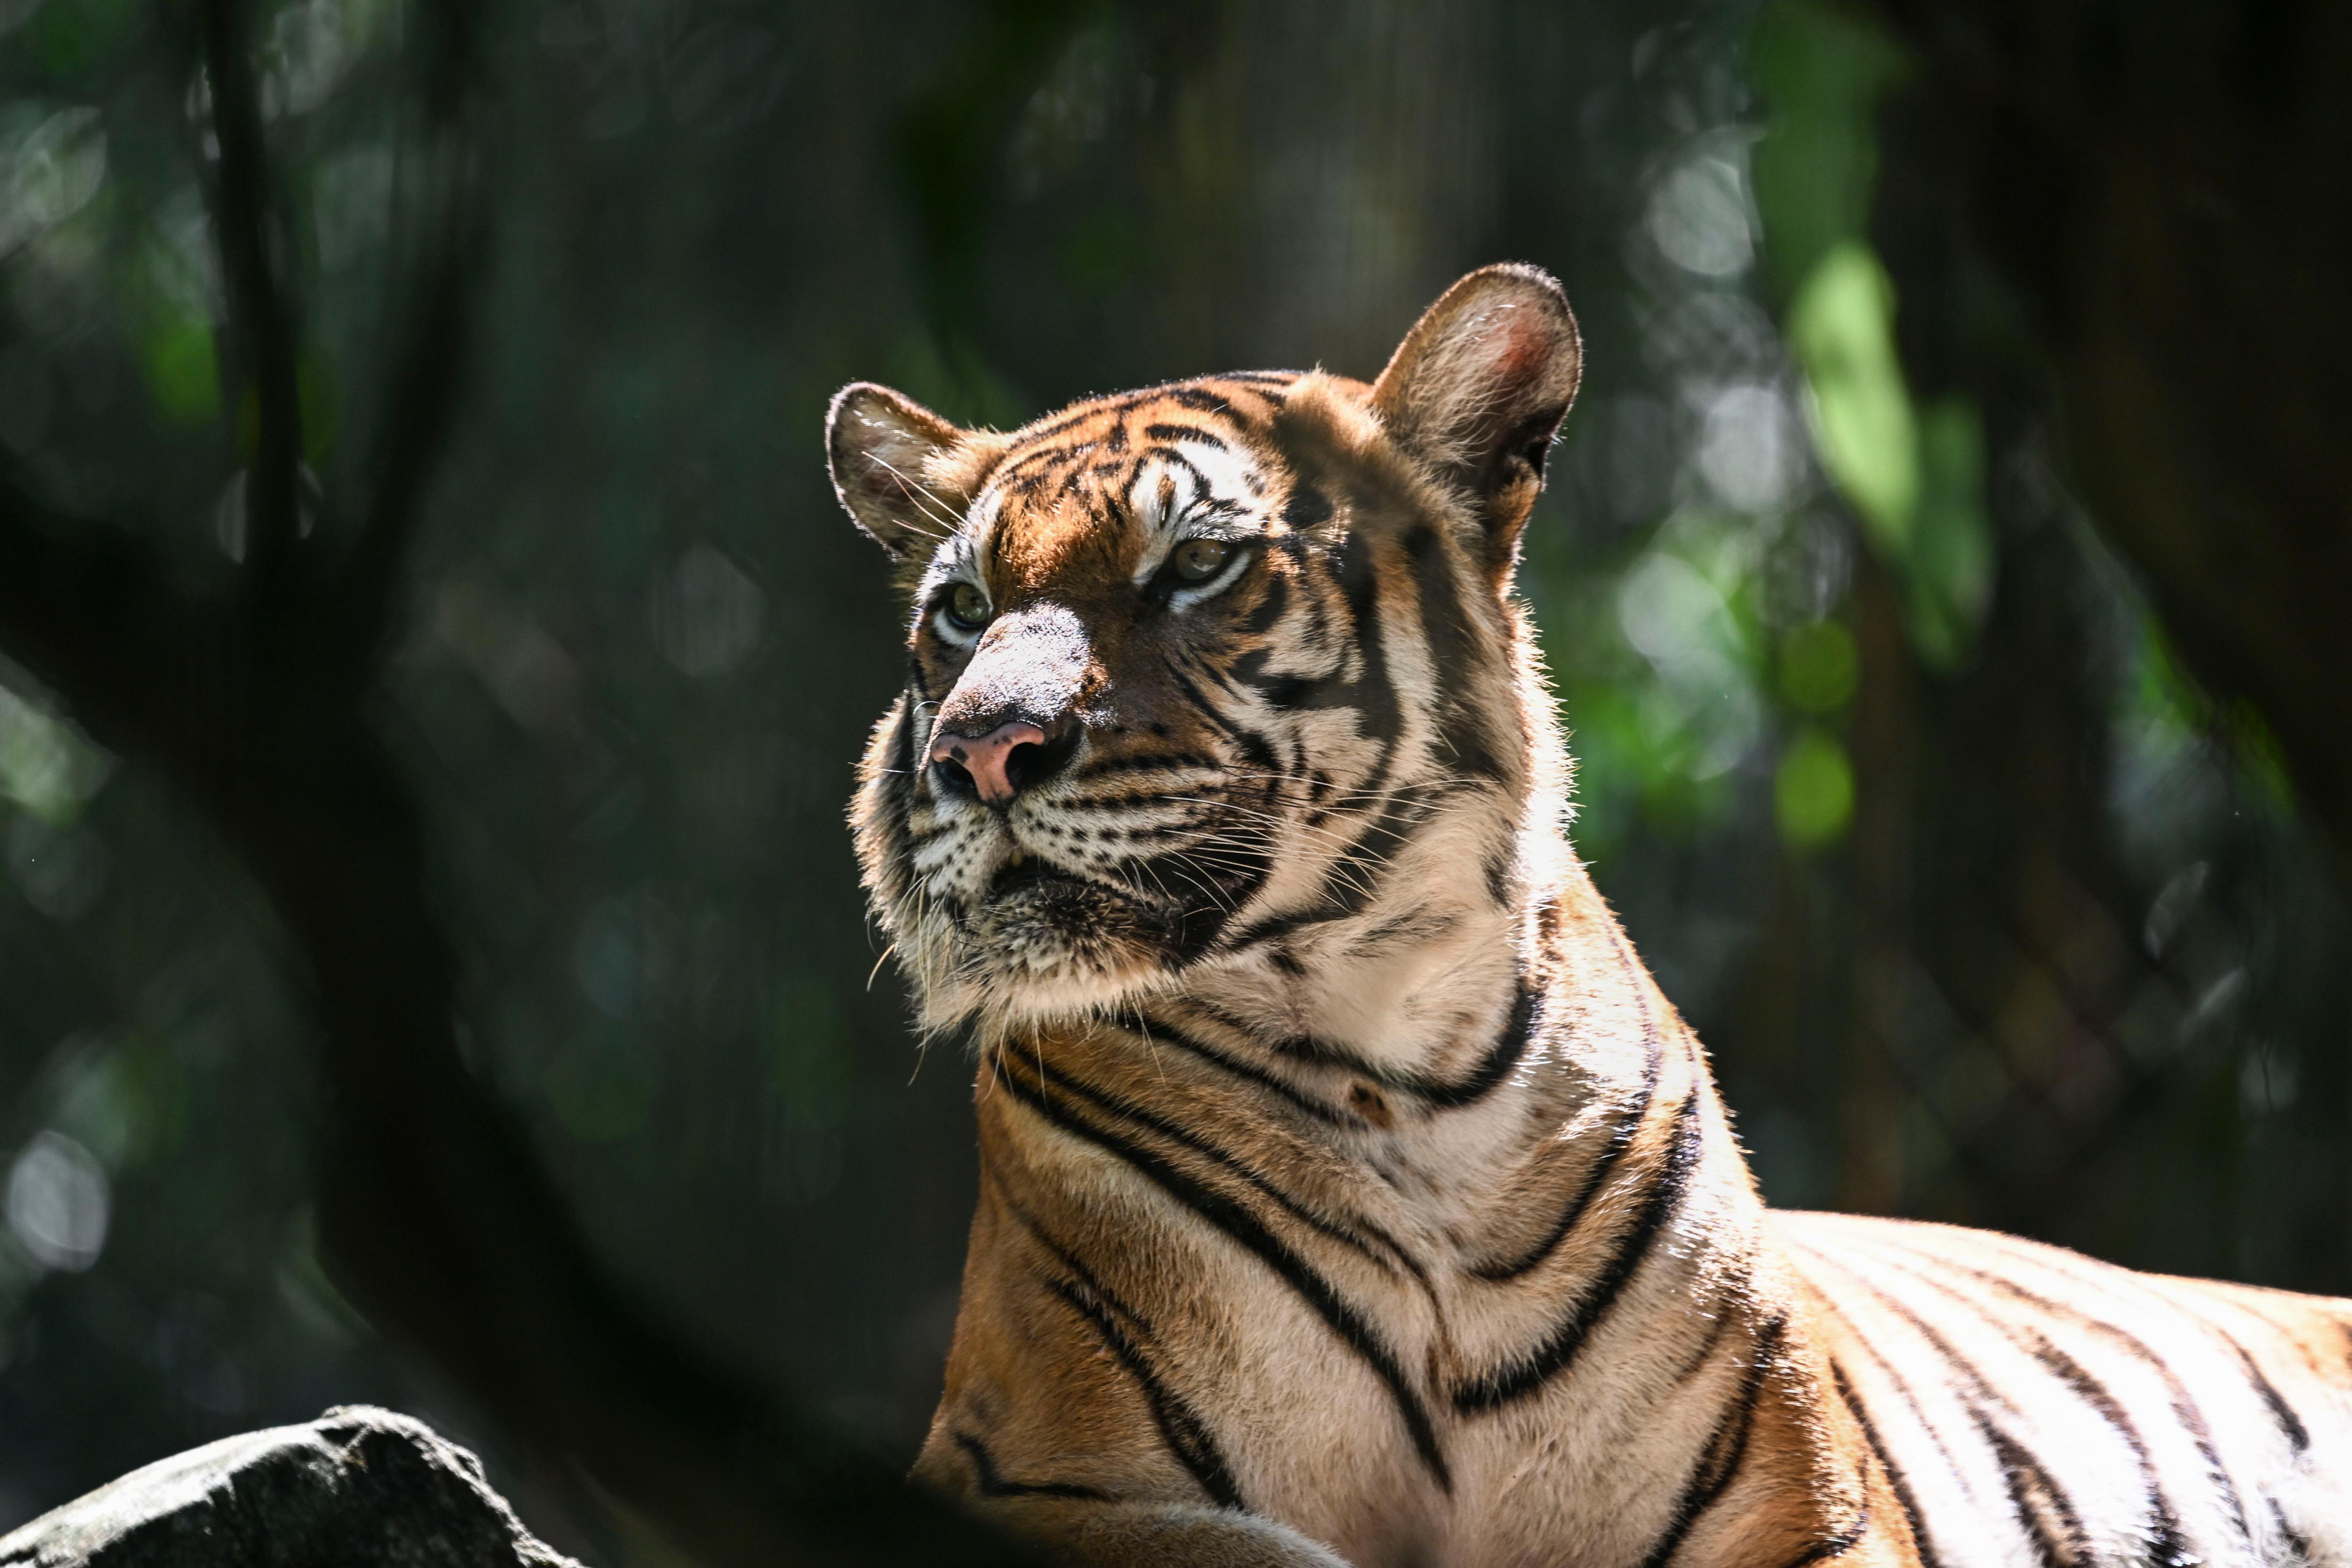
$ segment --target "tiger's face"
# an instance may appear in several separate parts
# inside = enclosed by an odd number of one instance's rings
[[[892,553],[908,594],[907,686],[869,744],[852,814],[866,883],[930,1023],[1032,1020],[1101,1009],[1218,966],[1301,967],[1315,945],[1378,917],[1412,846],[1506,898],[1512,823],[1528,793],[1531,737],[1518,690],[1525,653],[1507,581],[1548,445],[1576,386],[1576,329],[1556,284],[1528,268],[1491,268],[1463,280],[1424,318],[1376,383],[1267,371],[1202,379],[1082,404],[1010,434],[962,430],[885,388],[854,385],[835,400],[828,441],[836,486],[854,517]]]

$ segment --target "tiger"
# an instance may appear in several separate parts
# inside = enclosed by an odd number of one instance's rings
[[[1220,374],[1080,402],[1010,433],[965,428],[880,385],[845,387],[827,413],[829,472],[850,517],[887,551],[906,606],[906,684],[863,752],[850,818],[865,884],[927,1035],[961,1035],[973,1051],[980,1186],[941,1396],[913,1475],[1064,1561],[1181,1568],[1798,1568],[1826,1562],[1917,1568],[2352,1564],[2352,1302],[2124,1270],[2049,1245],[1937,1225],[1766,1207],[1697,1040],[1636,956],[1570,843],[1572,769],[1517,576],[1523,534],[1583,369],[1577,322],[1556,279],[1516,263],[1469,273],[1426,310],[1370,383],[1323,371]]]

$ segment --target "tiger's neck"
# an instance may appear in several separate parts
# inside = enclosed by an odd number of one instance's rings
[[[1409,1192],[1397,1223],[1448,1240],[1426,1263],[1441,1272],[1528,1274],[1569,1239],[1583,1212],[1613,1193],[1667,1192],[1673,1206],[1659,1219],[1691,1233],[1687,1250],[1735,1260],[1757,1233],[1757,1201],[1697,1042],[1659,990],[1565,842],[1537,845],[1508,877],[1463,875],[1468,842],[1492,841],[1496,810],[1417,834],[1382,871],[1356,915],[1316,929],[1279,928],[1254,952],[1093,1019],[1022,1030],[1003,1043],[1045,1063],[1084,1036],[1087,1077],[1182,1124],[1235,1117],[1300,1164],[1327,1170],[1334,1155],[1391,1207]],[[1528,1206],[1528,1189],[1557,1189],[1557,1210],[1537,1215]],[[1171,1074],[1171,1053],[1195,1071]]]

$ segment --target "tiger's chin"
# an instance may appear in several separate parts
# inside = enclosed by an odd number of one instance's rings
[[[940,1030],[974,1022],[987,1029],[1085,1016],[1162,986],[1181,967],[1187,911],[1173,899],[1146,895],[1059,870],[1034,857],[1000,872],[975,906],[957,917],[934,915],[920,936],[915,966],[924,1024]]]

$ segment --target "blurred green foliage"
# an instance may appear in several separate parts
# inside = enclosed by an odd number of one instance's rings
[[[1578,759],[1577,844],[1675,1001],[1710,1041],[1769,1195],[2013,1226],[2149,1265],[2352,1290],[2344,915],[2248,719],[2206,712],[2060,477],[2040,423],[1995,378],[1922,380],[1898,350],[1941,298],[1908,287],[1878,210],[1879,111],[1906,79],[1898,51],[1827,0],[1214,6],[925,0],[866,8],[726,0],[519,0],[488,8],[493,115],[478,155],[496,198],[460,441],[435,494],[381,710],[435,836],[438,900],[464,966],[467,1050],[519,1109],[605,1255],[689,1332],[812,1390],[848,1437],[909,1452],[936,1392],[973,1183],[966,1065],[950,1041],[919,1054],[863,912],[842,821],[852,758],[897,681],[899,608],[823,478],[820,410],[844,381],[881,378],[963,420],[1015,423],[1084,393],[1222,367],[1318,364],[1365,375],[1453,276],[1506,256],[1558,271],[1582,316],[1590,361],[1523,571]],[[171,1448],[349,1399],[387,1398],[467,1429],[465,1407],[387,1359],[318,1268],[308,1216],[312,1106],[299,994],[254,894],[184,804],[99,752],[33,684],[0,670],[0,1513],[22,1515]],[[235,572],[252,404],[236,377],[206,214],[203,88],[169,6],[0,3],[0,445],[31,486],[94,526],[144,528],[194,582]],[[379,425],[422,154],[398,0],[280,0],[261,7],[263,83],[285,245],[308,325],[299,373],[316,528],[343,530]]]

